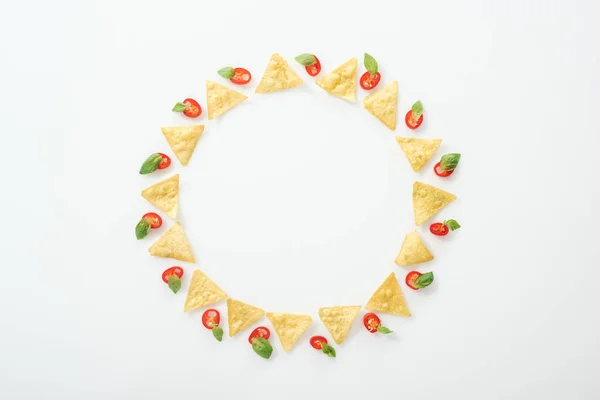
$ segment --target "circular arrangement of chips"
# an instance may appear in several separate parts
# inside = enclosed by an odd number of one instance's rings
[[[231,298],[221,288],[199,269],[194,269],[184,307],[184,312],[202,308],[227,299],[227,311],[228,333],[231,338],[266,316],[275,330],[285,351],[290,351],[312,322],[311,316],[292,314],[267,312],[257,307]],[[456,199],[455,195],[416,180],[413,185],[414,220],[418,227]],[[377,289],[365,305],[365,309],[399,316],[410,317],[410,312],[395,274],[393,271]],[[356,102],[356,87],[358,60],[353,58],[316,80],[317,85],[332,94],[350,102]],[[256,94],[271,93],[296,87],[304,83],[300,77],[279,54],[274,53],[255,91]],[[151,255],[195,263],[194,255],[180,222],[176,221],[149,249]],[[362,105],[392,131],[396,129],[398,83],[395,81],[364,98]],[[162,127],[162,132],[173,152],[183,166],[187,165],[204,130],[204,125]],[[172,219],[178,220],[179,175],[176,174],[143,190],[142,196]],[[362,305],[323,307],[318,310],[319,317],[337,345],[343,343]],[[212,81],[206,81],[206,99],[209,121],[218,117],[245,101],[248,96]],[[442,140],[396,137],[397,142],[415,172],[420,171],[439,148]],[[432,261],[434,257],[415,231],[407,233],[395,262],[400,267]],[[430,285],[434,274],[422,274],[413,271],[406,279],[407,286],[415,290]],[[419,124],[409,124],[410,110],[407,114],[407,126],[415,130],[423,120],[422,104],[418,102],[412,107]],[[181,286],[179,279],[184,272],[178,266],[178,276],[162,276],[176,294]],[[316,57],[306,54],[296,58],[312,76],[320,71],[309,70],[310,63],[319,62]],[[251,74],[245,69],[227,67],[219,71],[222,76],[233,77],[237,70],[242,70],[248,82]],[[380,76],[377,70],[377,64],[372,57],[365,54],[365,65],[368,71],[377,73],[377,85]],[[392,333],[388,329],[377,325],[370,330],[365,317],[365,326],[371,332]],[[456,221],[450,220],[438,225],[449,226],[452,231],[460,226]],[[158,165],[161,153],[156,153],[148,159]],[[461,156],[452,153],[454,165],[447,175],[452,172]],[[194,102],[197,116],[202,110],[194,99],[185,99]],[[335,356],[335,351],[327,344],[327,351]],[[145,236],[138,235],[139,223],[135,233],[139,239]],[[142,228],[150,229],[149,221]],[[187,105],[179,103],[182,111]],[[160,167],[155,166],[150,172]]]

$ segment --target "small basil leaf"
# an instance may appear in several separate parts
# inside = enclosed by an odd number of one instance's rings
[[[158,167],[162,159],[161,155],[157,153],[153,153],[145,160],[140,169],[140,174],[148,174],[154,172]]]
[[[442,170],[446,171],[450,171],[455,170],[460,160],[461,156],[461,155],[457,153],[450,153],[442,156],[440,163],[440,166]]]
[[[334,348],[328,344],[323,344],[322,347],[322,352],[328,356],[328,357],[335,358],[336,356],[336,352]]]
[[[135,230],[136,232],[136,237],[138,240],[142,239],[146,237],[151,227],[151,226],[150,222],[146,219],[144,218],[143,217],[137,225]]]
[[[269,359],[272,353],[273,349],[271,345],[266,339],[259,337],[252,339],[252,347],[256,354],[257,354],[261,357],[267,359]]]
[[[376,60],[370,55],[366,53],[364,53],[364,63],[365,67],[370,74],[372,75],[376,75],[378,71],[378,64]]]
[[[181,286],[181,282],[180,278],[176,275],[175,276],[174,274],[169,276],[168,280],[168,284],[169,288],[174,292],[172,293],[176,293],[180,290]]]
[[[455,220],[454,219],[450,219],[443,222],[444,225],[448,227],[451,231],[454,231],[460,228],[461,227],[459,223]]]
[[[223,337],[223,329],[217,325],[214,325],[212,329],[213,336],[215,337],[217,341],[221,342]]]
[[[308,66],[312,65],[316,63],[316,58],[311,54],[305,53],[297,56],[295,59],[297,62],[304,66]]]
[[[383,326],[379,326],[377,329],[377,331],[383,334],[389,334],[394,332],[388,328]]]
[[[177,102],[173,108],[172,111],[175,112],[182,112],[186,110],[187,106],[186,104],[179,102]]]
[[[428,286],[433,282],[434,278],[433,272],[428,272],[419,276],[415,281],[414,286],[420,289]]]
[[[234,75],[235,74],[234,69],[233,67],[226,67],[222,68],[217,71],[219,75],[226,79],[231,79]]]
[[[423,114],[423,106],[421,102],[422,101],[418,101],[414,103],[411,110],[412,110],[412,114],[414,119],[419,119],[422,114]]]

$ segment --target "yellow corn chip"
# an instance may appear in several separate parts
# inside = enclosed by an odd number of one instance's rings
[[[183,166],[186,166],[190,159],[197,143],[204,130],[204,125],[192,125],[190,126],[161,127],[161,129],[163,134],[168,142],[171,148]]]
[[[316,84],[328,92],[351,102],[356,102],[356,74],[358,63],[357,58],[353,58],[341,65],[328,74],[317,80]]]
[[[226,299],[227,297],[226,293],[219,287],[207,276],[198,269],[195,269],[193,273],[186,300],[184,307],[184,312],[203,307]]]
[[[251,305],[229,298],[227,301],[228,313],[229,336],[232,337],[264,316],[265,312],[261,309]]]
[[[291,88],[298,86],[303,83],[298,74],[289,66],[286,60],[277,53],[273,53],[259,84],[254,93],[265,93],[274,92]]]
[[[396,126],[397,103],[398,87],[398,82],[394,81],[382,89],[365,97],[363,101],[364,108],[368,110],[373,115],[376,117],[391,130],[395,130]]]
[[[394,272],[392,272],[386,279],[372,296],[365,307],[367,310],[378,311],[396,315],[410,317],[411,315],[406,304]]]
[[[338,306],[336,307],[325,307],[319,309],[319,316],[323,323],[329,331],[336,343],[339,344],[343,343],[350,329],[353,322],[362,306]]]
[[[426,262],[433,260],[434,256],[429,251],[420,238],[416,231],[414,231],[406,235],[400,251],[395,261],[396,265],[405,266]]]
[[[456,199],[455,195],[421,182],[416,181],[413,185],[413,203],[415,224],[418,226],[429,219],[446,206]]]
[[[442,141],[441,139],[422,139],[412,138],[396,137],[396,140],[400,146],[411,165],[412,169],[416,172],[420,171],[438,149]]]
[[[151,255],[159,257],[173,258],[179,260],[189,262],[195,262],[191,247],[179,222],[176,222],[173,226],[158,239],[149,249]]]
[[[179,177],[179,173],[169,178],[157,183],[143,190],[141,194],[145,199],[164,212],[170,217],[174,219],[177,218],[178,210]]]
[[[208,109],[208,119],[211,120],[218,117],[242,102],[247,99],[247,96],[239,92],[233,90],[214,82],[207,80],[206,83],[206,90]]]
[[[307,315],[302,315],[278,313],[267,313],[266,315],[272,324],[279,337],[279,339],[283,347],[286,352],[290,351],[291,349],[302,334],[310,325],[312,321],[311,317]]]

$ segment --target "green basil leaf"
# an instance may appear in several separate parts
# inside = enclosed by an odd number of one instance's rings
[[[156,171],[162,159],[161,155],[157,153],[153,153],[146,159],[142,165],[140,170],[140,174],[148,174],[153,172]]]
[[[316,63],[316,58],[311,54],[305,53],[297,56],[295,59],[297,62],[304,66],[308,66],[312,65]]]
[[[229,79],[233,77],[235,73],[233,67],[225,67],[223,68],[218,70],[218,74],[224,78],[227,79]]]
[[[217,325],[214,325],[212,329],[213,336],[215,337],[217,341],[221,342],[223,337],[223,329]]]
[[[177,102],[173,108],[172,111],[175,112],[182,112],[186,110],[187,106],[186,104],[179,102]]]
[[[176,293],[180,290],[181,286],[181,282],[180,278],[176,275],[175,276],[174,274],[169,276],[168,280],[168,284],[169,288],[174,292],[172,293]]]
[[[456,169],[461,157],[461,155],[457,153],[450,153],[442,156],[440,163],[440,166],[442,170],[446,171],[450,171]]]
[[[412,114],[414,119],[418,120],[423,113],[423,106],[420,100],[416,102],[415,102],[412,107]]]
[[[374,58],[370,55],[366,53],[364,53],[364,63],[365,67],[370,74],[375,75],[377,74],[378,70],[378,64]]]
[[[336,356],[336,352],[334,348],[328,344],[322,344],[322,352],[328,356],[328,357],[335,358]]]
[[[377,329],[377,331],[383,334],[388,334],[393,333],[393,331],[386,327],[380,325]]]
[[[434,278],[433,272],[428,272],[419,276],[415,281],[414,286],[420,289],[428,286],[433,282]]]
[[[259,337],[252,339],[252,347],[256,354],[257,354],[262,357],[262,358],[269,359],[272,353],[273,349],[271,345],[266,339]]]
[[[444,225],[448,227],[451,231],[454,231],[460,228],[461,227],[459,223],[455,220],[454,219],[450,219],[443,222]]]
[[[135,230],[136,234],[136,238],[139,240],[145,238],[150,230],[151,226],[150,222],[146,219],[142,218],[138,224],[136,226]]]

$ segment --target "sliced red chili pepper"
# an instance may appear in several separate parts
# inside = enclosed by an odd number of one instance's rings
[[[377,332],[378,328],[381,324],[379,317],[376,314],[372,313],[367,313],[363,318],[363,322],[365,327],[369,332],[373,333]]]
[[[218,310],[212,309],[208,309],[203,313],[202,318],[202,323],[204,327],[210,330],[212,330],[214,326],[218,326],[220,323],[220,314]]]
[[[166,155],[162,153],[158,153],[161,157],[162,158],[158,166],[159,171],[160,170],[168,168],[171,164],[171,159]]]
[[[447,177],[451,175],[454,171],[455,170],[449,170],[447,171],[442,169],[440,164],[442,164],[439,162],[435,164],[434,169],[435,174],[441,177]]]
[[[165,283],[169,283],[169,278],[171,275],[175,275],[179,278],[181,278],[184,272],[182,268],[178,266],[174,266],[165,270],[162,275],[162,279]]]
[[[322,348],[323,344],[327,344],[328,342],[326,338],[322,336],[314,336],[310,338],[310,344],[313,348],[318,350],[322,350]]]
[[[149,213],[144,214],[142,218],[146,219],[149,222],[152,229],[156,229],[160,227],[162,224],[162,219],[158,214],[151,212]]]
[[[365,90],[370,90],[377,86],[381,78],[381,76],[379,72],[376,73],[376,75],[373,75],[369,72],[365,72],[361,77],[359,82],[361,87]]]
[[[235,84],[239,85],[243,85],[249,83],[251,79],[251,75],[249,71],[243,68],[234,68],[234,76],[230,78],[230,81]]]
[[[412,271],[407,274],[405,281],[408,287],[409,287],[414,290],[418,290],[419,289],[415,286],[415,282],[420,275],[422,274],[416,271]]]
[[[405,122],[408,128],[412,129],[416,129],[422,124],[423,120],[423,115],[422,113],[418,119],[414,119],[413,117],[412,110],[409,110],[406,115],[405,118]]]
[[[267,327],[261,326],[253,330],[248,339],[249,343],[253,345],[252,340],[255,338],[260,337],[266,339],[264,340],[268,340],[270,336],[270,331]]]
[[[191,98],[186,98],[182,103],[186,105],[186,109],[183,112],[183,114],[190,118],[196,118],[200,116],[202,112],[202,109],[199,103],[195,100]]]
[[[438,236],[446,236],[449,232],[449,228],[445,224],[437,222],[430,225],[430,232],[435,235]]]
[[[314,54],[313,56],[316,61],[314,64],[307,66],[305,66],[305,68],[307,72],[310,76],[315,76],[319,74],[321,70],[321,65],[319,60]]]

